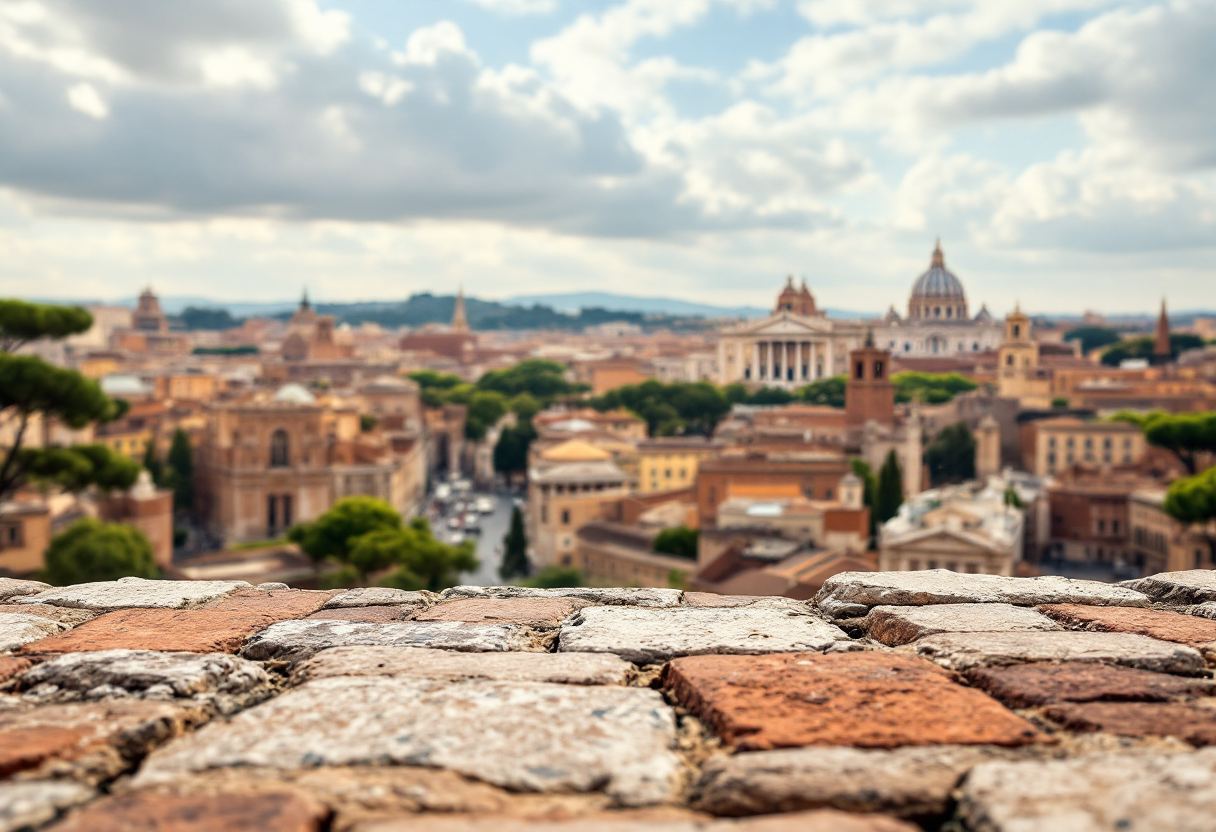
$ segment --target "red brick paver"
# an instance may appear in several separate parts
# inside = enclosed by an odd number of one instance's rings
[[[1193,745],[1204,746],[1216,744],[1216,711],[1181,703],[1091,702],[1089,703],[1056,705],[1045,709],[1046,716],[1069,730],[1081,732],[1101,732],[1130,737],[1170,736],[1179,738]]]
[[[477,598],[446,601],[419,613],[414,619],[420,621],[446,621],[469,622],[492,624],[503,623],[542,627],[555,627],[580,608],[588,605],[578,600],[562,598],[514,598],[510,599]]]
[[[178,796],[137,793],[102,799],[72,814],[62,822],[51,827],[49,832],[157,832],[162,829],[177,832],[319,832],[330,814],[325,806],[300,794],[284,792],[245,793],[227,793],[205,796]]]
[[[253,590],[240,592],[209,603],[204,608],[224,611],[239,614],[256,614],[272,616],[277,620],[303,618],[320,609],[333,595],[329,592],[298,590]]]
[[[700,715],[720,736],[739,749],[755,750],[812,745],[845,745],[874,748],[946,744],[984,744],[1018,746],[1051,739],[980,691],[957,684],[948,673],[918,658],[875,652],[832,654],[796,653],[761,656],[700,656],[677,659],[669,664],[663,676],[667,687],[681,703]]]
[[[0,683],[8,681],[32,666],[32,663],[27,659],[9,656],[0,656]]]
[[[1168,611],[1122,607],[1109,607],[1063,604],[1040,606],[1040,611],[1065,626],[1095,631],[1118,632],[1144,635],[1166,641],[1191,645],[1198,645],[1216,641],[1216,621]]]
[[[1023,708],[1055,703],[1101,701],[1133,701],[1154,702],[1214,694],[1216,687],[1209,681],[1128,668],[1081,662],[1040,663],[976,669],[967,673],[969,682],[1012,707]]]
[[[104,614],[66,632],[24,645],[19,652],[24,654],[59,653],[120,649],[196,652],[237,652],[248,636],[258,632],[283,618],[279,615],[239,613],[214,609],[176,610],[134,609]]]

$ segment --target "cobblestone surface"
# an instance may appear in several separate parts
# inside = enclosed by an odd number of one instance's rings
[[[370,830],[772,832],[1127,832],[1169,830],[1216,832],[1216,738],[1216,617],[1216,582],[1208,572],[1173,573],[1120,586],[1056,578],[1020,579],[935,572],[836,575],[813,602],[652,589],[459,587],[439,595],[380,588],[319,592],[233,582],[126,581],[59,588],[0,577],[0,636],[21,632],[0,648],[0,832],[123,830],[366,832]]]

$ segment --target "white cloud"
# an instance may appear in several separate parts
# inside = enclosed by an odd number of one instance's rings
[[[68,88],[67,97],[71,106],[78,111],[99,120],[106,118],[109,114],[109,107],[94,87],[88,83],[80,83]]]
[[[441,21],[431,26],[422,27],[414,31],[408,38],[405,51],[393,54],[393,61],[399,65],[435,66],[443,57],[459,57],[475,59],[475,55],[467,47],[463,33],[458,26],[450,21]]]
[[[511,16],[548,14],[558,10],[558,0],[466,0],[490,11]]]

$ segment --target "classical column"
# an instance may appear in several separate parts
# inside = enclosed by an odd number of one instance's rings
[[[750,343],[751,357],[750,355],[751,369],[750,380],[754,382],[759,379],[760,359],[759,343],[753,339]]]
[[[770,383],[775,381],[776,365],[776,356],[775,351],[776,345],[776,341],[767,341],[768,361],[768,367],[767,378]]]

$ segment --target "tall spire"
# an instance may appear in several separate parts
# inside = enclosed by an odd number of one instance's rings
[[[1164,364],[1169,362],[1172,357],[1172,348],[1170,338],[1170,327],[1165,300],[1163,297],[1156,326],[1153,353],[1153,364]]]
[[[300,305],[300,310],[307,310],[311,308],[310,302],[309,300],[307,287],[304,287],[302,295],[302,299]]]
[[[462,333],[468,332],[469,328],[466,316],[463,289],[462,285],[458,291],[451,323],[451,328],[453,332]]]
[[[940,235],[938,236],[936,241],[935,248],[932,255],[931,267],[944,267],[944,256],[941,247]]]

